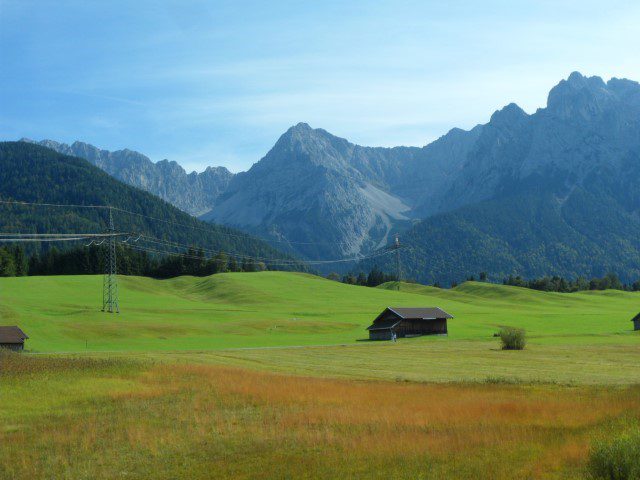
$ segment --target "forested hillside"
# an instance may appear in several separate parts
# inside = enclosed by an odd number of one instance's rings
[[[146,248],[161,251],[184,252],[188,246],[204,249],[208,253],[223,251],[236,256],[240,262],[243,255],[264,262],[268,267],[288,268],[300,268],[300,264],[291,264],[293,259],[262,241],[233,229],[201,222],[153,195],[121,183],[85,160],[60,154],[44,147],[23,142],[2,142],[0,146],[0,200],[50,204],[77,205],[77,207],[39,206],[0,204],[0,232],[41,233],[101,233],[107,228],[108,210],[103,208],[95,209],[81,207],[93,205],[112,206],[116,231],[146,236],[159,243],[147,244]],[[180,244],[170,249],[165,242]],[[39,246],[39,250],[47,249],[47,245]]]
[[[614,196],[592,184],[590,189],[577,188],[563,201],[549,192],[525,192],[483,202],[432,217],[418,224],[402,236],[402,242],[407,248],[402,251],[403,277],[426,283],[439,282],[443,284],[462,281],[472,273],[487,272],[491,281],[500,281],[510,275],[522,275],[529,279],[536,276],[559,275],[567,278],[588,277],[600,277],[609,272],[615,272],[625,282],[632,282],[640,278],[640,220],[616,201]],[[394,271],[394,258],[382,258],[375,261],[383,270]],[[367,264],[360,267],[366,269],[371,267]]]

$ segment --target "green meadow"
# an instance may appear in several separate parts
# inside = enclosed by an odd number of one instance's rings
[[[184,277],[166,280],[132,277],[119,277],[121,314],[106,314],[100,311],[101,276],[20,277],[0,279],[0,310],[3,324],[18,324],[30,337],[26,348],[33,353],[111,355],[170,360],[175,359],[305,375],[413,381],[522,381],[591,384],[640,384],[640,369],[635,367],[640,356],[640,332],[633,332],[631,317],[640,310],[640,294],[617,291],[593,291],[567,294],[551,293],[471,281],[451,290],[411,284],[388,283],[376,289],[342,284],[311,275],[277,272],[219,274],[207,278]],[[386,306],[438,306],[453,314],[448,336],[402,339],[397,343],[367,341],[366,327]],[[522,352],[502,352],[494,333],[503,325],[527,329],[528,347]]]
[[[640,294],[616,291],[565,294],[540,292],[515,287],[469,282],[450,290],[406,284],[396,291],[397,284],[388,284],[376,289],[342,284],[311,275],[277,272],[219,274],[207,278],[184,277],[167,280],[132,277],[119,277],[121,314],[101,313],[101,276],[20,277],[0,279],[0,312],[3,324],[18,324],[31,336],[26,347],[33,352],[138,352],[216,350],[233,348],[347,344],[358,345],[368,337],[365,329],[382,309],[388,306],[439,306],[453,315],[447,338],[404,340],[408,344],[428,343],[487,342],[501,325],[524,327],[529,335],[530,345],[612,345],[636,347],[640,338],[632,329],[631,317],[640,311]]]
[[[265,272],[220,274],[205,278],[184,277],[166,280],[119,276],[121,314],[101,313],[101,276],[0,278],[0,325],[19,325],[30,337],[24,354],[0,354],[0,479],[27,478],[190,478],[434,478],[585,478],[592,442],[640,429],[640,332],[633,332],[631,319],[640,309],[640,294],[616,291],[558,294],[470,281],[450,291],[410,284],[387,284],[377,288],[350,286],[305,274]],[[368,342],[365,328],[386,306],[439,306],[453,315],[447,336],[401,339],[397,342]],[[526,328],[529,341],[524,351],[502,351],[494,333],[504,325]]]

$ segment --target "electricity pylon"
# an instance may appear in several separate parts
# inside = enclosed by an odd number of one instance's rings
[[[105,272],[103,280],[103,302],[102,311],[110,313],[119,313],[116,258],[116,243],[115,230],[111,208],[109,208],[109,227],[108,232],[113,234],[107,238],[107,245],[105,257]]]
[[[395,241],[394,248],[396,252],[396,269],[397,287],[398,292],[400,289],[401,275],[401,271],[400,252],[401,246],[398,233],[395,236]]]

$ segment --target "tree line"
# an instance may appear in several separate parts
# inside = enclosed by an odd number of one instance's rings
[[[509,276],[503,280],[503,284],[528,288],[535,290],[566,293],[589,290],[606,290],[610,289],[628,291],[640,291],[640,280],[627,284],[621,282],[618,276],[614,273],[609,273],[600,278],[593,278],[588,280],[584,277],[579,277],[575,279],[568,279],[558,276],[549,276],[528,280],[524,279],[519,276]]]
[[[531,279],[526,279],[520,276],[509,275],[502,280],[503,285],[522,287],[541,291],[567,293],[590,290],[606,290],[611,289],[625,291],[640,291],[640,280],[630,283],[623,283],[615,273],[611,272],[601,277],[595,277],[590,279],[580,276],[574,279],[567,279],[561,276],[547,276]],[[471,275],[466,278],[466,281],[471,281],[490,282],[488,274],[482,271],[478,276]],[[452,288],[458,286],[457,282],[451,284]],[[440,286],[435,283],[434,286]]]
[[[364,272],[355,273],[351,272],[341,276],[337,273],[333,272],[326,276],[328,279],[341,282],[346,284],[363,286],[374,287],[390,281],[397,281],[397,277],[394,275],[385,273],[376,266],[374,266],[367,274]]]
[[[527,288],[541,291],[567,293],[589,290],[606,290],[611,289],[625,291],[640,291],[640,280],[627,284],[623,283],[615,273],[609,273],[600,278],[593,278],[589,280],[584,277],[579,277],[575,279],[566,279],[560,276],[546,276],[527,280],[520,276],[511,275],[503,279],[502,284]],[[344,283],[363,286],[375,287],[386,282],[397,281],[397,276],[385,273],[375,265],[368,274],[361,272],[357,274],[351,273],[341,276],[336,273],[330,273],[326,278]],[[488,274],[481,271],[479,275],[469,275],[465,281],[471,281],[490,282]],[[440,282],[435,282],[432,286],[442,288]],[[458,286],[458,282],[452,282],[451,288]],[[415,283],[415,280],[402,280],[407,283]]]
[[[116,248],[117,270],[119,274],[143,276],[158,278],[169,278],[183,275],[204,276],[226,272],[253,272],[267,270],[265,263],[249,257],[237,258],[221,251],[213,257],[207,259],[202,250],[191,248],[185,251],[183,255],[171,255],[160,257],[149,255],[145,252],[136,251],[119,244]],[[54,275],[100,274],[105,271],[107,252],[105,246],[96,246],[82,247],[61,251],[54,247],[42,253],[36,253],[28,257],[21,245],[0,248],[0,276]]]
[[[227,272],[255,272],[270,269],[265,263],[249,256],[238,258],[221,251],[212,257],[206,257],[202,249],[190,248],[179,255],[170,255],[161,257],[130,249],[123,245],[116,245],[117,268],[118,274],[144,276],[156,278],[170,278],[183,275],[204,276]],[[0,247],[0,277],[34,275],[57,275],[102,274],[105,270],[107,252],[105,246],[80,247],[61,251],[54,246],[45,252],[27,255],[21,245]],[[511,275],[503,279],[503,285],[517,286],[542,291],[567,293],[588,290],[604,290],[611,289],[627,291],[640,291],[640,280],[627,284],[623,283],[615,273],[608,273],[602,277],[589,279],[581,276],[571,280],[560,276],[547,276],[531,279]],[[387,282],[398,281],[395,275],[386,273],[375,265],[369,272],[349,273],[342,275],[331,273],[326,278],[347,284],[374,287]],[[487,273],[482,271],[478,276],[472,275],[467,277],[466,281],[490,282]],[[436,281],[432,286],[441,287]],[[454,281],[450,287],[458,286]]]

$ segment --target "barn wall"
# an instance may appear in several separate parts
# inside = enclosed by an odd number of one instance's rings
[[[402,337],[414,335],[445,334],[447,334],[447,326],[446,319],[437,319],[429,321],[417,320],[403,320],[396,328],[396,330],[398,337]]]
[[[635,320],[633,321],[634,325],[634,330],[636,331],[640,330],[640,320]]]
[[[2,343],[1,345],[0,343],[0,348],[3,348],[15,351],[19,351],[23,350],[23,344],[7,343]]]
[[[369,339],[372,340],[391,340],[391,330],[385,329],[387,330],[381,330],[369,331]]]

